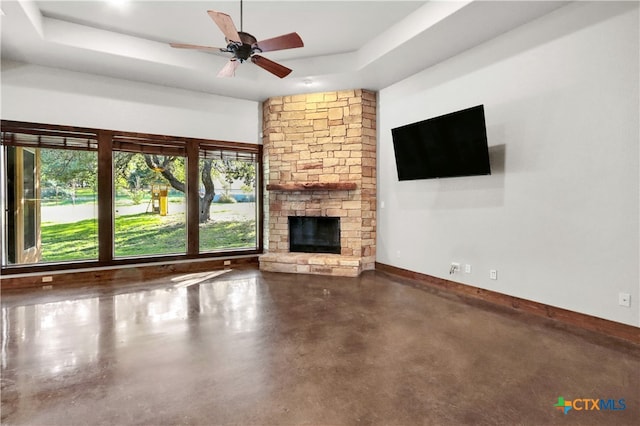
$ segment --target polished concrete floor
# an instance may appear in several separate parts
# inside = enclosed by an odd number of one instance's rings
[[[640,413],[640,347],[476,301],[412,286],[408,281],[379,272],[365,272],[359,279],[280,274],[246,270],[182,276],[146,283],[31,292],[2,293],[2,424],[29,425],[288,425],[292,424],[335,425],[376,424],[384,425],[583,424],[637,425]],[[554,407],[560,397],[577,405],[566,414]],[[609,405],[599,411],[580,399],[602,399]]]

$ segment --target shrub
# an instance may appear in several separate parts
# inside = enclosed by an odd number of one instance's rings
[[[43,187],[41,190],[41,197],[44,199],[70,199],[72,196],[72,192],[64,188],[58,187],[56,191],[55,187]]]
[[[219,198],[218,198],[216,202],[219,203],[236,203],[236,199],[231,195],[227,194],[221,194]]]
[[[137,189],[130,189],[129,192],[129,196],[135,206],[141,204],[144,198],[145,194],[145,192],[141,190]]]

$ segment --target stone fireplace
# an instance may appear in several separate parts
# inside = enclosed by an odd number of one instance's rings
[[[270,271],[347,276],[358,276],[360,272],[374,268],[376,236],[376,93],[360,89],[270,98],[263,103],[263,143],[265,182],[265,253],[260,258],[260,269]],[[331,254],[322,249],[323,242],[302,244],[303,250],[291,249],[290,218],[338,218],[338,248]],[[307,225],[306,233],[314,225]]]

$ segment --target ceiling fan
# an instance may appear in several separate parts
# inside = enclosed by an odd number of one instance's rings
[[[224,34],[227,45],[226,48],[222,48],[176,43],[170,43],[171,47],[177,48],[201,50],[212,52],[227,52],[233,54],[232,58],[220,71],[216,76],[221,77],[234,77],[236,68],[243,62],[249,60],[255,64],[282,79],[290,74],[293,70],[257,54],[258,53],[303,47],[303,42],[299,35],[295,32],[260,41],[250,34],[242,31],[243,11],[243,4],[240,0],[240,31],[237,30],[231,17],[224,13],[211,10],[207,11],[208,14]]]

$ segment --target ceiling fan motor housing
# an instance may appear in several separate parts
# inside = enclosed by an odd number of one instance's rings
[[[228,45],[226,49],[234,53],[234,57],[241,62],[246,60],[255,53],[261,51],[257,45],[257,40],[254,36],[250,34],[245,32],[239,31],[238,33],[240,40],[242,44],[226,39]]]

